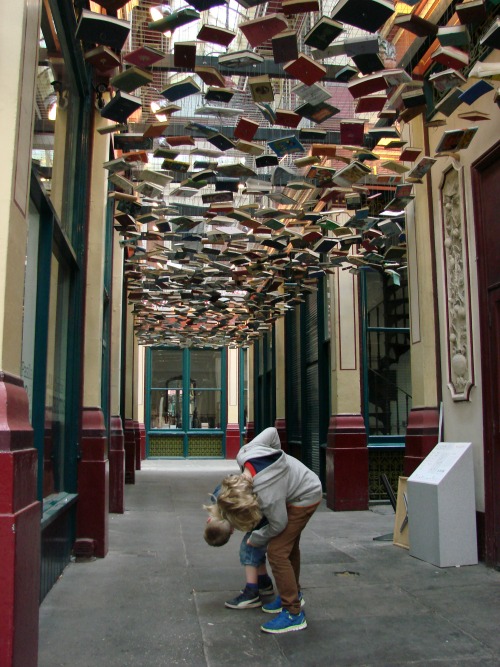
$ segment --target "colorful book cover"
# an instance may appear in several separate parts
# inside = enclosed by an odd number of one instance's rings
[[[267,144],[276,154],[280,158],[287,154],[298,152],[304,152],[304,147],[296,137],[292,135],[267,142]]]

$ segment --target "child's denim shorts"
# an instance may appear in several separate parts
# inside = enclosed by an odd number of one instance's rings
[[[244,566],[248,565],[249,566],[258,567],[266,562],[266,547],[256,547],[246,544],[252,532],[247,532],[243,537],[240,547],[240,563]]]

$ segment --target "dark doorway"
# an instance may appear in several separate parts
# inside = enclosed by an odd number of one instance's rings
[[[496,567],[500,567],[500,439],[499,426],[500,404],[500,214],[500,141],[472,165],[472,176],[478,263],[478,283],[480,318],[483,404],[484,471],[485,479],[484,550],[485,563]]]

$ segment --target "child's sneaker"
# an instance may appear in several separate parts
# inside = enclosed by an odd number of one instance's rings
[[[298,615],[292,614],[287,610],[283,609],[277,616],[261,626],[261,631],[268,633],[278,634],[305,629],[307,627],[307,623],[304,612],[301,610]]]
[[[234,598],[230,600],[225,602],[225,606],[232,609],[245,609],[259,607],[262,605],[258,592],[253,591],[247,587],[238,595]]]
[[[269,584],[262,587],[259,587],[259,594],[262,596],[268,596],[274,594],[274,587],[272,582],[271,580]]]
[[[282,603],[279,594],[272,602],[262,605],[262,611],[272,614],[280,613],[282,610]],[[301,592],[299,592],[299,599],[301,603],[301,608],[304,607],[305,603],[303,596]]]

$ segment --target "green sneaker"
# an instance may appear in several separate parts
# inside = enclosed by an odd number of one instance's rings
[[[278,615],[269,621],[260,626],[263,632],[274,634],[280,634],[304,629],[307,627],[307,623],[304,612],[301,610],[298,615],[292,614],[287,610],[283,609]]]

